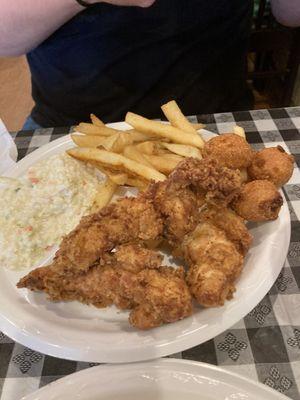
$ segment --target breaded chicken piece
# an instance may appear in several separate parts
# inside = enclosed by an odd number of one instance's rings
[[[163,229],[162,219],[153,206],[152,202],[146,199],[142,196],[135,198],[124,198],[115,203],[108,206],[97,213],[83,218],[78,226],[69,234],[65,236],[55,257],[53,263],[57,272],[65,276],[67,274],[79,274],[85,271],[102,256],[107,252],[111,251],[117,245],[133,241],[142,242],[159,238]]]
[[[199,209],[203,206],[206,201],[213,203],[227,204],[239,193],[241,186],[241,182],[239,172],[222,167],[218,167],[212,160],[198,160],[190,158],[181,162],[177,167],[170,175],[166,181],[157,183],[150,185],[145,195],[148,199],[152,200],[155,208],[162,217],[164,226],[163,236],[171,246],[176,247],[181,243],[183,237],[194,230],[199,220]]]
[[[255,180],[244,185],[244,186],[238,198],[232,202],[232,207],[239,216],[248,221],[254,221],[258,222],[263,221],[274,220],[278,217],[283,201],[282,197],[273,183],[267,180]]]
[[[286,152],[281,146],[276,146],[278,147],[266,148],[255,153],[251,164],[248,169],[248,174],[251,180],[268,180],[272,182],[275,186],[280,187],[287,183],[291,177],[293,172],[294,157]]]
[[[232,299],[235,288],[234,283],[227,279],[227,277],[222,270],[221,265],[212,267],[210,263],[206,261],[202,261],[190,268],[187,274],[187,283],[191,293],[196,300],[198,304],[206,308],[222,306],[226,300]]]
[[[208,222],[204,222],[199,224],[194,232],[189,236],[184,239],[182,246],[185,258],[191,266],[187,274],[187,282],[191,292],[199,304],[206,307],[211,307],[223,305],[225,300],[231,298],[234,291],[234,283],[241,273],[243,261],[243,257],[232,242],[228,240],[224,232]]]
[[[245,224],[244,220],[239,216],[232,210],[228,208],[224,208],[220,209],[210,206],[202,208],[200,215],[200,220],[209,222],[218,228],[224,231],[228,239],[235,244],[236,247],[241,254],[245,255],[248,251],[251,245],[253,239]]]
[[[195,229],[199,219],[199,210],[205,201],[204,195],[198,195],[192,191],[189,187],[181,187],[180,184],[169,180],[157,184],[153,184],[151,189],[152,193],[153,203],[158,213],[162,215],[164,227],[163,236],[172,247],[176,246],[181,242],[183,237]]]
[[[58,301],[70,301],[75,300],[98,307],[104,307],[113,304],[122,309],[132,309],[130,316],[130,323],[140,329],[148,329],[189,316],[192,312],[192,304],[191,297],[184,279],[184,272],[182,268],[175,269],[161,266],[162,256],[156,252],[144,248],[138,245],[124,245],[117,248],[115,252],[105,255],[100,264],[93,265],[88,271],[75,276],[69,276],[63,277],[57,273],[53,266],[44,267],[36,269],[20,280],[17,286],[20,288],[25,287],[32,290],[46,292],[51,300]],[[149,310],[150,315],[140,314],[143,309]]]
[[[216,161],[212,159],[204,159],[200,160],[193,158],[187,158],[178,164],[177,168],[169,175],[168,181],[172,184],[182,187],[186,187],[189,186],[198,196],[204,196],[206,202],[218,205],[219,206],[225,206],[231,202],[238,194],[240,192],[242,183],[240,171],[231,169],[218,165]]]
[[[184,271],[182,267],[175,269],[171,267],[161,267],[157,270],[145,269],[135,276],[129,287],[128,282],[121,281],[121,287],[123,284],[123,292],[132,294],[134,301],[137,306],[133,308],[130,314],[129,320],[132,325],[143,330],[152,328],[167,323],[175,322],[192,314],[192,298],[184,279]]]
[[[110,290],[118,284],[118,276],[111,265],[101,267],[97,264],[90,267],[88,271],[75,276],[67,276],[64,278],[55,271],[51,266],[43,267],[36,269],[20,280],[17,284],[18,288],[25,288],[35,291],[43,291],[47,294],[49,299],[53,301],[79,301],[86,304],[91,304],[100,308],[108,306],[116,302],[122,306],[121,308],[126,308],[130,306],[128,299],[121,297],[120,299],[117,292]]]
[[[106,254],[99,264],[98,262],[91,266],[87,272],[83,272],[75,276],[66,275],[62,276],[53,264],[45,267],[37,268],[21,279],[17,285],[20,288],[26,287],[31,290],[38,291],[45,291],[51,300],[78,300],[85,303],[91,303],[99,307],[104,307],[115,302],[114,296],[118,293],[119,272],[124,271],[131,273],[136,274],[146,268],[160,268],[162,257],[159,253],[144,248],[138,245],[122,245],[116,249],[113,253]]]
[[[227,133],[214,137],[206,142],[203,151],[204,158],[208,157],[216,160],[219,165],[229,168],[236,169],[248,168],[251,163],[253,155],[253,152],[250,146],[245,139],[238,135],[231,133]]]

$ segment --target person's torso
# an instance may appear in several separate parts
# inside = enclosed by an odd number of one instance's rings
[[[32,74],[34,96],[41,113],[45,112],[45,119],[53,119],[53,124],[76,121],[82,119],[90,112],[96,112],[106,120],[116,120],[129,109],[133,109],[156,87],[160,87],[160,93],[165,92],[166,98],[181,91],[191,83],[196,76],[209,69],[229,49],[245,41],[249,28],[249,13],[251,13],[251,0],[161,0],[157,0],[151,8],[119,7],[102,4],[96,5],[79,14],[63,26],[27,56]]]

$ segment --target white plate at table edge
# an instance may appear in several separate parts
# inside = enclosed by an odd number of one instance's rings
[[[145,332],[138,331],[130,327],[127,321],[127,313],[118,313],[110,308],[102,310],[75,302],[67,303],[53,303],[46,301],[43,294],[33,294],[25,289],[19,290],[14,286],[21,276],[25,275],[28,271],[15,272],[0,269],[0,329],[17,342],[41,352],[57,357],[80,361],[117,363],[142,361],[156,358],[179,352],[200,344],[218,335],[238,322],[256,306],[268,292],[282,269],[290,241],[290,215],[285,199],[278,220],[262,224],[257,224],[253,227],[255,235],[254,245],[247,256],[247,261],[241,276],[237,283],[237,290],[233,300],[227,302],[223,307],[207,309],[197,309],[192,317]],[[73,146],[70,136],[67,135],[48,144],[31,153],[19,162],[7,175],[14,177],[24,174],[28,167],[41,159],[63,151]],[[116,123],[110,125],[119,129],[127,129],[128,125],[124,123]]]
[[[79,400],[122,400],[137,400],[144,399],[177,400],[181,399],[190,400],[224,400],[229,398],[255,400],[289,400],[286,396],[264,385],[232,372],[212,365],[192,361],[173,359],[161,359],[142,363],[114,365],[103,365],[75,373],[51,383],[32,394],[26,396],[20,400],[61,400],[75,397]]]

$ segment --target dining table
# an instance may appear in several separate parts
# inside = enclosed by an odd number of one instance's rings
[[[189,116],[190,121],[204,123],[209,131],[220,134],[232,131],[233,126],[238,125],[244,128],[247,139],[255,151],[267,147],[280,146],[295,157],[294,171],[291,180],[281,189],[289,207],[291,223],[291,237],[287,257],[278,278],[270,290],[255,308],[234,326],[207,342],[168,357],[180,358],[213,364],[260,382],[268,386],[294,400],[300,400],[300,174],[299,170],[300,160],[300,107],[288,107],[290,108],[267,109]],[[96,364],[64,359],[64,354],[57,358],[39,352],[15,342],[3,333],[0,325],[0,400],[17,400],[62,377],[96,365]],[[17,146],[19,160],[40,147],[68,133],[73,129],[69,127],[56,127],[26,131],[10,132]]]

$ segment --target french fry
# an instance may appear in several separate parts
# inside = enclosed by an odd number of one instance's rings
[[[130,159],[147,166],[151,168],[152,168],[152,164],[148,161],[147,160],[141,152],[134,146],[126,146],[123,152],[124,156]]]
[[[198,131],[198,130],[203,129],[207,126],[206,125],[201,123],[191,123],[194,128]]]
[[[146,180],[162,181],[166,178],[163,174],[154,169],[127,158],[122,155],[95,148],[84,148],[74,148],[66,151],[69,155],[77,159],[88,162],[96,162],[100,164],[105,167],[119,171],[128,172],[132,175],[138,176]]]
[[[109,179],[106,180],[108,181],[106,181],[100,185],[99,184],[99,189],[96,194],[94,201],[93,208],[95,210],[99,210],[103,208],[107,205],[109,204],[117,187],[117,185]]]
[[[104,138],[101,145],[105,150],[110,151],[114,151],[112,150],[119,136],[119,133],[117,133],[110,136]]]
[[[97,126],[93,124],[89,123],[80,123],[79,125],[75,127],[75,130],[81,133],[88,135],[89,135],[110,136],[114,134],[122,132],[112,128],[110,128],[104,125],[102,126]]]
[[[245,133],[244,128],[241,127],[237,125],[235,126],[234,126],[233,130],[234,134],[236,134],[240,136],[246,140],[246,136]]]
[[[193,126],[184,115],[179,107],[176,102],[176,101],[173,100],[161,106],[161,108],[164,114],[168,120],[174,127],[178,128],[183,131],[193,134],[198,134],[196,130]]]
[[[178,155],[185,157],[191,157],[199,159],[203,159],[201,153],[198,148],[197,148],[193,146],[178,144],[160,142],[161,146]]]
[[[204,142],[202,138],[198,135],[193,134],[185,132],[179,129],[172,126],[155,121],[150,120],[136,114],[128,112],[126,116],[126,122],[138,130],[149,135],[155,135],[161,137],[167,138],[176,143],[191,145],[200,148],[204,147]]]
[[[120,153],[124,150],[125,147],[131,145],[133,142],[133,137],[129,134],[125,132],[120,132],[122,133],[119,133],[117,138],[112,147],[110,150],[115,152]]]
[[[151,155],[155,153],[155,147],[157,146],[157,142],[151,141],[146,141],[136,144],[135,146],[141,153],[145,153],[146,154]]]
[[[135,187],[139,189],[139,191],[144,191],[147,187],[148,186],[146,182],[140,179],[131,177],[128,177],[126,181],[126,184],[130,186]]]
[[[92,124],[96,126],[101,127],[105,125],[96,115],[92,114],[90,114],[90,118],[92,122]]]
[[[117,133],[110,136],[106,137],[103,138],[100,145],[106,150],[118,153],[121,153],[124,148],[128,145],[132,144],[132,139],[130,134],[121,131],[120,133]],[[97,147],[99,146],[95,146],[93,147]]]
[[[107,138],[105,137],[90,135],[81,135],[71,134],[71,137],[73,141],[77,146],[82,147],[97,147],[103,145],[105,142]]]
[[[183,158],[175,155],[174,154],[170,155],[167,154],[162,156],[152,155],[146,155],[145,153],[144,157],[151,163],[154,168],[163,173],[168,174],[174,170],[179,162],[183,160]],[[174,157],[169,157],[171,156],[176,156]]]
[[[169,155],[172,154],[170,151],[162,147],[157,145],[155,148],[154,155],[161,155],[163,156],[167,154]]]
[[[128,176],[126,173],[122,172],[113,172],[111,171],[107,168],[101,166],[96,163],[92,164],[97,168],[113,182],[117,185],[121,186],[122,185],[126,184],[127,178],[128,180]]]
[[[126,132],[130,134],[132,138],[133,142],[141,142],[150,140],[154,140],[158,138],[155,136],[150,136],[144,133],[142,133],[138,131],[135,129],[131,129],[126,131]]]

